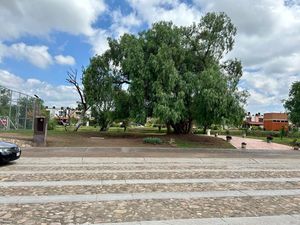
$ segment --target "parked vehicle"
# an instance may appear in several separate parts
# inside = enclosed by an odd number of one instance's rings
[[[0,141],[0,162],[7,162],[11,161],[16,160],[21,157],[21,150],[18,146],[18,145],[12,143],[4,142]]]

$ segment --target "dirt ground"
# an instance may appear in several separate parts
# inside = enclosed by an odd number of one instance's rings
[[[78,132],[77,133],[71,132],[62,132],[58,133],[50,133],[47,138],[47,146],[52,147],[155,147],[172,147],[191,148],[195,147],[216,148],[235,148],[225,141],[220,138],[211,137],[195,135],[191,134],[187,135],[175,135],[140,133],[122,133]],[[21,133],[0,133],[0,137],[12,140],[15,139],[19,141],[22,140],[27,143],[32,141],[32,137]],[[146,137],[158,137],[162,139],[163,143],[161,144],[145,144],[142,139]]]

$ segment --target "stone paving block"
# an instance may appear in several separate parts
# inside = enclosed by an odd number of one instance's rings
[[[103,201],[119,201],[132,200],[134,199],[133,194],[129,193],[128,194],[124,193],[126,194],[102,194],[96,195],[96,199],[98,202]]]
[[[239,225],[292,225],[296,225],[300,224],[300,221],[296,219],[298,216],[284,215],[280,215],[278,216],[271,216],[249,217],[235,217],[237,218],[232,217],[228,218],[215,218],[193,219],[182,219],[174,220],[152,221],[146,221],[122,223],[110,223],[106,225],[184,225]],[[100,225],[105,225],[103,224],[97,224]]]
[[[22,158],[16,163],[3,167],[0,177],[0,189],[4,195],[7,188],[20,193],[20,196],[0,196],[0,224],[14,224],[18,222],[22,224],[60,224],[106,224],[119,223],[118,225],[154,225],[173,224],[177,225],[231,224],[272,224],[293,221],[295,225],[300,219],[300,190],[295,182],[299,182],[300,172],[287,171],[292,169],[296,170],[300,168],[298,159],[238,159],[222,158],[218,159],[192,158],[184,158],[180,159],[172,158],[82,158],[77,158]],[[272,218],[261,218],[261,216],[272,216]],[[158,172],[167,169],[172,172]],[[53,171],[52,174],[39,172]],[[284,214],[277,219],[273,216]],[[292,216],[283,217],[289,214],[299,214]],[[16,170],[16,174],[9,173]],[[146,170],[141,173],[137,170]],[[156,170],[154,173],[147,170]],[[277,182],[268,184],[265,182]],[[56,171],[61,171],[59,175]],[[249,217],[259,217],[255,219]]]
[[[251,217],[231,218],[222,218],[227,224],[234,225],[298,225],[300,224],[300,220],[298,220],[294,217],[287,215],[281,215],[279,216],[271,216]]]

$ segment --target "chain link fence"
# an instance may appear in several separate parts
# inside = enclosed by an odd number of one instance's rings
[[[36,98],[23,93],[6,88],[0,85],[0,130],[21,129],[33,129],[33,119],[35,115],[37,100]]]

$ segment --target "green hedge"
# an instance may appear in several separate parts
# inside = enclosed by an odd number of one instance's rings
[[[163,141],[159,138],[155,137],[147,137],[143,139],[144,143],[157,144],[161,144],[162,142]]]

